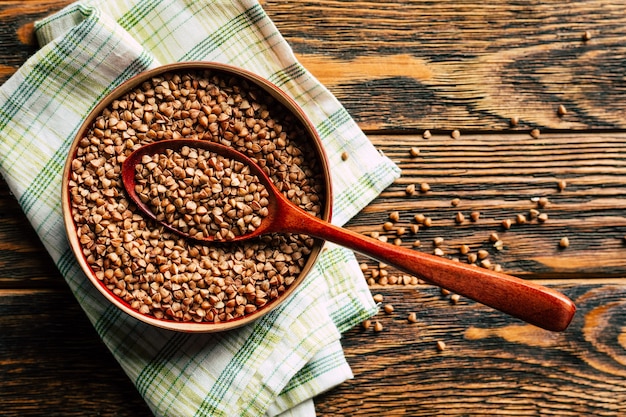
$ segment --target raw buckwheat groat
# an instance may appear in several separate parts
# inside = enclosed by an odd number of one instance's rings
[[[206,150],[184,146],[179,153],[170,149],[166,152],[143,156],[140,163],[135,166],[135,191],[143,203],[147,205],[158,220],[186,234],[199,239],[212,238],[218,241],[228,240],[255,231],[268,214],[268,192],[257,176],[250,173],[250,168],[242,163]]]

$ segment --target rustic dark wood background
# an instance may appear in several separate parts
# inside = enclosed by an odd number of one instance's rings
[[[357,328],[347,333],[342,342],[356,377],[315,400],[319,416],[439,416],[496,415],[519,416],[571,415],[626,416],[626,107],[626,5],[607,1],[497,1],[263,1],[262,5],[292,46],[300,61],[336,95],[378,148],[399,164],[403,176],[347,225],[363,233],[380,232],[391,211],[400,211],[400,225],[409,226],[420,213],[433,218],[433,226],[402,236],[402,245],[422,244],[417,250],[433,251],[433,238],[442,237],[445,255],[467,261],[457,250],[463,244],[490,251],[490,260],[505,271],[559,289],[576,301],[578,312],[569,329],[562,333],[545,332],[463,298],[454,305],[450,296],[429,285],[384,284],[378,281],[379,266],[363,258],[374,294],[381,293],[395,312],[374,317],[385,327],[379,332]],[[93,330],[5,184],[0,179],[0,416],[148,416],[149,410]],[[32,33],[32,22],[70,3],[50,0],[0,1],[0,82],[4,82],[37,49]],[[548,221],[541,225],[535,220],[503,230],[500,223],[537,207],[537,197],[548,197]],[[406,196],[405,186],[425,182],[432,186],[429,192]],[[479,221],[454,222],[457,211],[468,217],[473,210],[481,213]],[[487,236],[497,231],[505,245],[501,251],[494,249]],[[391,283],[401,274],[384,268]],[[410,325],[405,317],[415,312],[418,322]],[[571,242],[567,248],[558,247],[563,236]],[[536,139],[528,133],[536,127],[541,133]],[[421,150],[417,157],[410,156],[412,146]],[[561,179],[568,183],[563,191],[556,186]],[[455,128],[462,134],[457,140],[450,136]],[[444,351],[437,350],[437,341],[446,343]],[[433,132],[430,139],[422,137],[425,130]]]

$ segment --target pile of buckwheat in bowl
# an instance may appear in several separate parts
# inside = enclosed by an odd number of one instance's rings
[[[329,220],[331,199],[328,165],[319,137],[300,108],[270,83],[248,72],[222,64],[206,63],[181,63],[169,65],[141,74],[118,87],[93,110],[81,128],[69,152],[63,179],[63,211],[69,242],[82,269],[104,296],[132,316],[159,327],[185,331],[221,331],[248,323],[274,308],[292,292],[310,269],[320,252],[323,242],[304,235],[272,234],[242,242],[208,243],[187,239],[168,230],[142,213],[126,194],[121,177],[121,164],[132,152],[143,145],[157,141],[187,138],[217,142],[242,152],[260,165],[278,188],[293,202],[316,216]],[[238,195],[255,192],[245,188],[235,190]]]

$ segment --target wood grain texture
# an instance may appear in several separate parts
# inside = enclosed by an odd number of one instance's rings
[[[290,44],[300,61],[338,97],[365,130],[508,130],[510,117],[520,117],[520,130],[537,126],[548,129],[626,128],[626,106],[621,98],[624,88],[623,74],[626,30],[626,6],[597,0],[569,2],[567,7],[554,0],[543,2],[498,2],[489,4],[473,1],[454,2],[390,1],[386,2],[321,0],[288,2],[266,1],[261,4]],[[0,51],[0,80],[6,80],[36,48],[31,32],[32,22],[70,3],[66,1],[0,1],[0,13],[5,29],[0,34],[0,44],[8,46]],[[558,116],[557,109],[562,103],[568,111],[565,116]],[[587,41],[581,40],[586,30],[593,36]]]
[[[509,319],[480,305],[462,299],[457,305],[452,305],[449,299],[426,287],[404,290],[379,288],[374,290],[384,295],[384,302],[395,306],[392,314],[379,313],[374,319],[380,321],[384,328],[379,334],[371,330],[353,329],[343,340],[347,356],[355,374],[355,379],[320,397],[316,403],[319,416],[377,416],[492,416],[496,415],[515,416],[618,416],[626,413],[626,376],[623,328],[626,294],[624,285],[590,285],[557,286],[578,303],[580,309],[570,328],[565,333],[551,333]],[[417,312],[418,322],[410,325],[406,318],[410,312]],[[437,341],[445,342],[446,347],[442,352],[437,349]]]
[[[37,50],[37,43],[33,31],[33,23],[71,3],[71,0],[46,0],[42,1],[36,0],[19,1],[13,0],[0,0],[0,19],[1,23],[0,38],[0,72],[0,81],[4,82],[16,71],[19,66]]]
[[[65,285],[62,278],[42,244],[14,197],[10,192],[5,181],[0,178],[0,288],[51,288]]]
[[[464,0],[431,2],[415,1],[300,1],[292,2],[266,1],[265,7],[304,65],[335,93],[361,125],[368,130],[438,129],[507,130],[510,117],[519,117],[523,128],[533,126],[554,129],[623,128],[626,107],[622,98],[626,6],[602,1],[569,1],[566,8],[560,1],[530,2],[481,2]],[[561,103],[569,110],[565,117],[558,117],[556,110]],[[590,41],[581,40],[585,30],[592,34]]]
[[[501,135],[497,134],[463,135],[456,140],[447,135],[435,136],[427,140],[420,136],[370,135],[372,142],[402,168],[402,176],[347,225],[363,233],[379,232],[391,241],[396,238],[398,227],[403,227],[408,231],[400,237],[404,246],[411,246],[415,240],[421,240],[420,250],[433,252],[435,237],[445,238],[441,247],[448,257],[457,257],[464,261],[467,257],[458,252],[462,244],[469,245],[473,254],[481,249],[490,252],[490,262],[501,264],[505,271],[517,275],[538,278],[561,278],[626,277],[626,181],[626,134],[564,133],[560,134],[543,134],[537,140],[528,135]],[[422,214],[433,219],[432,227],[421,227],[417,235],[408,232],[416,214]],[[382,226],[391,211],[399,211],[400,220],[391,231],[384,231]],[[423,181],[430,185],[430,191],[407,196],[406,187],[411,184],[419,186]],[[536,209],[549,216],[545,224],[531,218],[530,209]],[[489,239],[491,232],[496,232],[504,244],[503,250],[497,250]],[[535,198],[546,197],[550,203],[544,208],[539,208]],[[558,245],[562,237],[568,237],[571,246],[563,249]],[[506,231],[500,223],[506,219],[512,220],[512,228]],[[528,223],[516,224],[517,214],[525,215]],[[466,219],[461,225],[456,222],[456,215],[460,211]],[[421,151],[416,158],[409,154],[413,146]],[[560,191],[557,185],[559,180],[566,180],[566,188]],[[473,211],[481,213],[478,221],[470,221]],[[461,201],[455,208],[451,203],[455,197]]]
[[[626,290],[623,285],[608,282],[577,285],[562,283],[553,285],[577,302],[579,310],[570,328],[564,333],[545,332],[463,298],[455,305],[436,288],[424,285],[403,288],[376,286],[371,291],[384,295],[383,303],[395,306],[392,314],[380,313],[372,319],[381,322],[384,328],[380,333],[355,327],[342,340],[347,358],[356,377],[315,400],[319,416],[438,416],[489,415],[525,416],[568,415],[620,416],[626,412],[626,376],[623,326],[626,310]],[[68,290],[5,290],[0,292],[0,358],[0,396],[3,416],[17,417],[65,415],[139,416],[150,415],[141,398],[100,341]],[[410,312],[416,312],[418,322],[410,325],[406,319]],[[437,341],[446,343],[445,351],[437,351]]]
[[[335,94],[376,145],[402,168],[402,176],[347,225],[360,233],[379,231],[393,241],[398,232],[381,230],[391,211],[400,212],[399,226],[409,227],[418,213],[432,217],[433,226],[399,236],[404,246],[420,240],[419,250],[433,252],[433,239],[443,236],[445,256],[468,260],[458,252],[462,244],[489,252],[489,261],[514,274],[562,290],[576,302],[578,311],[570,328],[564,333],[547,333],[464,298],[456,306],[436,288],[426,285],[381,285],[381,274],[394,282],[403,276],[361,257],[374,293],[381,292],[395,312],[375,316],[385,327],[381,333],[356,328],[346,334],[342,342],[356,377],[315,400],[319,416],[482,416],[577,416],[581,415],[616,416],[626,415],[626,338],[623,334],[626,304],[626,111],[624,75],[626,5],[605,1],[518,1],[482,3],[474,1],[269,1],[261,3],[303,64]],[[0,179],[0,412],[7,416],[144,416],[151,412],[95,333],[4,182]],[[70,0],[0,1],[0,83],[6,81],[37,49],[32,32],[33,22],[69,4]],[[548,197],[548,221],[541,225],[535,220],[503,230],[500,223],[537,207],[536,197]],[[406,186],[426,182],[431,186],[430,192],[407,196]],[[488,239],[496,231],[504,243],[498,251]],[[410,326],[406,319],[409,312],[416,312],[419,322]],[[437,133],[427,141],[420,135],[425,128]],[[536,140],[527,133],[536,126],[543,132]],[[559,239],[567,236],[571,246],[559,249]],[[459,140],[448,136],[452,128],[462,131]],[[556,181],[565,179],[568,187],[559,192]],[[479,221],[469,221],[471,211],[480,211]],[[436,351],[437,340],[447,343],[445,351]],[[458,211],[467,219],[459,225],[454,221]],[[518,127],[509,126],[511,116],[521,119]],[[417,158],[408,154],[411,147],[420,148]],[[561,103],[568,110],[564,116],[556,113]],[[586,30],[593,36],[586,42],[581,37]]]
[[[67,287],[57,290],[0,290],[0,404],[0,416],[149,416],[150,412],[135,388],[99,338]]]

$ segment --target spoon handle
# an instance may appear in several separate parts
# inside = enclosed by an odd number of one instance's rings
[[[296,220],[285,229],[293,232],[311,235],[340,245],[397,268],[407,273],[423,279],[428,282],[474,300],[544,329],[554,331],[561,331],[566,329],[572,319],[576,309],[572,301],[564,295],[554,290],[526,280],[472,265],[452,261],[445,258],[382,242],[350,230],[333,225],[307,214],[311,218]]]

